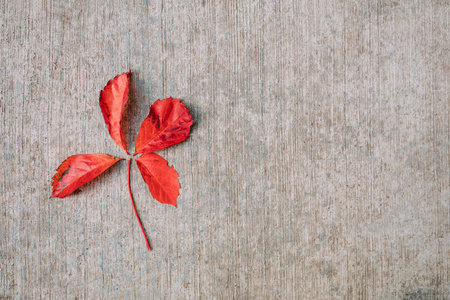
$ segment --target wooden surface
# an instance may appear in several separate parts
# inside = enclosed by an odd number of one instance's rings
[[[449,2],[435,0],[321,1],[129,1],[1,1],[0,93],[1,167],[0,230],[0,299],[431,299],[450,299],[450,203]],[[99,92],[110,78],[131,68],[133,74],[130,101],[125,117],[126,141],[132,151],[140,124],[156,99],[170,96],[183,98],[196,120],[188,141],[159,152],[180,174],[181,191],[177,209],[154,201],[133,161],[132,186],[137,207],[154,251],[147,251],[127,193],[126,161],[122,161],[66,199],[51,199],[51,178],[64,158],[77,153],[106,153],[125,158],[125,153],[110,139],[98,105]]]

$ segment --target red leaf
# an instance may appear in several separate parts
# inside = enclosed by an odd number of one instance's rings
[[[152,195],[159,202],[172,205],[176,207],[176,200],[179,193],[180,185],[178,179],[178,174],[173,167],[169,167],[166,160],[160,156],[154,153],[148,153],[150,154],[145,154],[136,159],[137,165],[144,179],[147,184]]]
[[[162,100],[158,100],[151,106],[149,115],[142,123],[136,142],[136,153],[148,153],[162,149],[181,142],[187,139],[190,133],[190,126],[193,124],[192,119],[188,109],[179,99],[174,99],[172,97]]]
[[[131,71],[117,76],[112,80],[110,80],[100,94],[99,104],[102,112],[109,132],[114,141],[129,154],[126,147],[123,135],[122,118],[125,106],[128,100],[129,87],[131,76]]]
[[[70,194],[82,185],[90,181],[102,173],[118,161],[123,159],[118,158],[105,154],[85,154],[81,155],[74,155],[69,157],[58,167],[57,172],[53,177],[53,192],[51,197],[55,197],[64,198]]]

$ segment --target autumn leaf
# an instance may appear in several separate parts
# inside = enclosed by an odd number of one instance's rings
[[[136,153],[146,153],[136,159],[138,167],[154,198],[160,202],[177,206],[176,200],[179,194],[180,186],[177,173],[173,167],[169,167],[167,161],[160,156],[151,152],[162,149],[186,140],[189,136],[192,119],[188,109],[180,100],[171,97],[163,100],[157,100],[151,107],[149,115],[142,123],[136,142]],[[92,180],[118,161],[123,159],[104,154],[79,154],[68,157],[58,168],[52,179],[53,192],[51,197],[63,198],[69,195],[82,185]],[[115,142],[128,153],[123,136],[122,118],[125,106],[128,100],[129,85],[131,78],[131,71],[117,76],[108,82],[104,89],[100,92],[99,104],[109,132]],[[134,212],[144,236],[147,248],[152,250],[135,205],[131,190],[130,177],[131,157],[128,161],[128,189]]]
[[[131,76],[131,71],[117,76],[112,80],[110,80],[101,92],[99,102],[102,113],[109,132],[114,141],[129,154],[126,147],[123,134],[122,119],[125,106],[128,100],[129,87]]]
[[[188,109],[179,99],[174,99],[171,97],[163,100],[158,100],[151,106],[149,115],[147,117],[143,122],[140,128],[137,139],[135,144],[136,148],[136,153],[148,153],[162,149],[179,143],[187,139],[190,133],[190,127],[193,122]]]
[[[146,182],[153,197],[158,201],[165,204],[170,204],[176,207],[177,205],[176,200],[179,193],[180,185],[178,179],[178,174],[173,167],[169,167],[167,161],[160,156],[154,153],[149,153],[143,155],[136,159],[137,165],[145,182]]]
[[[70,194],[82,185],[94,179],[118,161],[123,159],[104,154],[81,154],[75,155],[69,157],[58,167],[57,172],[53,177],[53,192],[51,197],[55,197],[64,198]]]

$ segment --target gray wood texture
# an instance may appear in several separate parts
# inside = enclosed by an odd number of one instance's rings
[[[450,204],[449,1],[426,0],[308,1],[181,1],[26,1],[1,0],[0,93],[1,168],[0,229],[0,299],[439,299],[450,299]],[[139,127],[154,100],[171,96],[184,99],[195,120],[191,137],[185,142],[158,152],[180,173],[181,192],[177,209],[157,202],[152,198],[133,161],[132,186],[137,207],[154,251],[148,252],[132,209],[127,190],[126,162],[122,161],[66,199],[51,199],[51,178],[64,158],[77,153],[103,153],[127,157],[109,136],[98,105],[99,92],[111,77],[131,69],[133,73],[130,100],[125,116],[125,132],[129,150],[133,149]]]

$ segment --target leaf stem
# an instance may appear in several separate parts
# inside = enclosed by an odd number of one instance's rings
[[[147,247],[150,252],[151,248],[147,237],[143,227],[136,209],[133,197],[131,192],[130,179],[130,175],[131,159],[129,159],[128,162],[128,188],[132,204],[134,212],[139,223],[141,229],[144,236]]]

